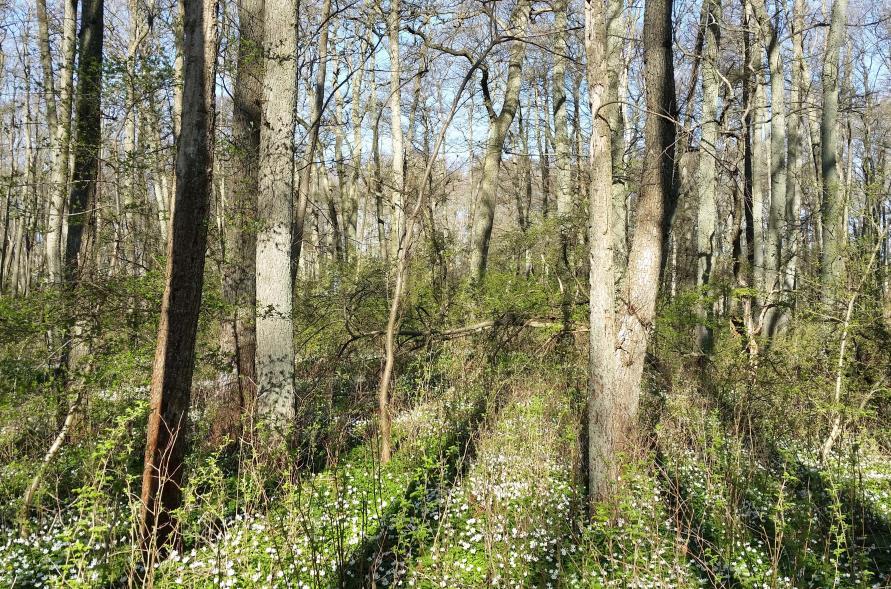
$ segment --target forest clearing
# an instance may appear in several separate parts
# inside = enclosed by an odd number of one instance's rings
[[[891,3],[858,0],[0,0],[0,589],[583,588],[869,589],[891,587]]]

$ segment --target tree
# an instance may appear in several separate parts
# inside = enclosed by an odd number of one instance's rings
[[[212,192],[216,56],[216,3],[212,0],[184,0],[182,4],[183,28],[183,68],[182,121],[175,165],[175,189],[167,252],[166,277],[151,384],[151,403],[148,424],[141,496],[140,534],[147,574],[151,576],[159,552],[163,555],[176,529],[173,513],[181,504],[183,472],[188,440],[189,410],[198,321],[203,283],[209,203]]]
[[[786,197],[787,184],[785,83],[780,39],[777,30],[779,25],[771,22],[767,14],[766,6],[755,1],[753,5],[761,33],[762,43],[767,54],[770,73],[771,97],[770,150],[770,200],[766,237],[765,288],[768,293],[781,290],[785,283],[783,272],[784,250],[788,244],[786,210],[787,206]],[[769,336],[774,334],[780,314],[771,306],[766,317],[766,332]],[[775,297],[769,294],[767,304],[775,303]]]
[[[591,173],[588,224],[590,274],[589,287],[589,318],[590,326],[588,366],[588,472],[589,494],[593,501],[608,497],[617,478],[617,463],[614,455],[619,442],[621,424],[613,418],[618,402],[614,385],[615,337],[615,290],[612,217],[612,184],[611,133],[606,108],[608,89],[606,83],[607,32],[603,1],[593,0],[585,3],[585,46],[587,61],[588,94],[593,121],[589,158]]]
[[[846,241],[847,221],[844,217],[844,206],[840,193],[840,178],[838,170],[838,128],[839,66],[841,44],[846,24],[847,0],[835,0],[831,9],[830,25],[826,41],[826,50],[823,66],[823,101],[822,118],[820,124],[822,187],[822,200],[821,207],[823,248],[821,254],[821,278],[825,293],[829,293],[829,287],[844,275],[843,245]]]
[[[471,264],[477,281],[482,280],[486,271],[490,242],[494,225],[499,173],[505,139],[519,107],[519,97],[522,84],[522,66],[526,50],[526,43],[519,39],[511,42],[509,54],[508,71],[503,102],[500,111],[496,111],[492,101],[489,83],[488,71],[484,69],[481,76],[481,87],[489,123],[482,174],[480,178],[478,199],[481,207],[474,220],[473,239],[473,253]],[[517,38],[525,35],[530,16],[531,0],[518,0],[512,14],[510,29]]]
[[[258,409],[273,427],[282,430],[290,426],[295,413],[293,321],[292,240],[298,233],[302,236],[302,227],[298,226],[292,234],[293,194],[293,141],[296,63],[296,10],[293,0],[267,0],[265,8],[268,15],[277,15],[265,21],[263,50],[264,66],[263,98],[258,201],[258,227],[256,261],[256,353],[258,392]]]
[[[239,34],[236,79],[234,84],[232,130],[234,147],[232,203],[226,228],[226,245],[228,257],[223,281],[223,293],[232,311],[223,321],[223,346],[232,364],[238,400],[226,399],[227,423],[221,424],[226,433],[237,433],[239,416],[256,395],[256,328],[255,323],[256,279],[256,228],[262,98],[263,68],[262,44],[263,40],[264,0],[242,0],[238,4]]]
[[[65,0],[64,5],[62,54],[59,73],[59,99],[57,104],[54,92],[55,80],[49,41],[49,30],[46,0],[37,0],[37,12],[39,27],[38,35],[43,73],[45,98],[47,106],[47,118],[50,130],[55,132],[52,150],[51,193],[49,211],[46,252],[47,278],[52,284],[62,279],[61,268],[63,257],[62,247],[65,201],[68,194],[69,153],[70,149],[74,62],[76,51],[77,0]]]
[[[701,71],[702,87],[702,132],[699,152],[698,187],[697,240],[697,287],[704,289],[709,286],[714,262],[718,188],[716,175],[719,125],[717,114],[719,83],[717,58],[719,54],[721,6],[720,0],[704,0],[702,9],[704,14],[704,35]],[[697,329],[698,346],[703,353],[710,353],[712,344],[712,329],[704,322]],[[703,312],[702,316],[706,321],[711,314]]]
[[[612,268],[601,251],[610,242],[611,228],[596,217],[611,209],[611,190],[607,187],[606,160],[610,153],[605,126],[594,130],[592,144],[592,180],[591,200],[589,245],[591,249],[590,306],[591,336],[589,358],[589,492],[592,500],[610,498],[618,478],[618,455],[628,448],[639,406],[641,380],[649,337],[654,322],[664,241],[676,204],[672,188],[675,169],[675,150],[677,113],[671,40],[672,0],[648,0],[644,13],[644,77],[648,115],[644,131],[644,155],[640,194],[635,212],[635,231],[628,257],[628,268],[616,326],[610,319],[613,312]],[[599,30],[602,8],[597,1],[588,3],[586,25],[586,46],[588,50],[589,95],[598,97],[603,83],[597,63],[603,60],[600,38],[605,38],[605,32]]]

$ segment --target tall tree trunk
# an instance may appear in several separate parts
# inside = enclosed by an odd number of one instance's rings
[[[720,0],[704,0],[702,9],[705,14],[702,63],[701,67],[702,85],[702,132],[699,153],[698,183],[697,242],[697,287],[704,291],[709,287],[714,260],[718,189],[716,172],[719,123],[717,119],[717,105],[720,80],[717,69],[720,41],[720,23],[722,16]],[[700,317],[704,320],[697,328],[697,342],[701,353],[710,354],[712,346],[712,330],[708,323],[711,314],[707,308],[701,308]]]
[[[237,392],[237,398],[224,398],[224,423],[220,424],[224,433],[238,435],[240,414],[252,404],[256,395],[256,349],[255,304],[256,300],[257,198],[259,187],[259,168],[262,100],[263,96],[263,61],[262,56],[264,12],[264,0],[241,0],[238,5],[239,39],[236,76],[233,98],[232,132],[235,149],[232,160],[232,197],[225,230],[225,240],[228,257],[223,285],[223,294],[232,311],[223,324],[224,345],[236,381],[233,393]]]
[[[567,255],[565,242],[568,237],[567,226],[573,211],[571,164],[571,150],[566,103],[566,68],[568,60],[567,30],[568,24],[568,0],[557,0],[554,5],[555,18],[554,57],[552,80],[553,113],[556,168],[556,190],[557,210],[563,242],[563,257]]]
[[[482,210],[477,213],[473,234],[474,248],[471,264],[477,281],[481,281],[486,272],[490,242],[495,220],[495,211],[497,203],[498,179],[504,142],[519,106],[519,96],[522,83],[522,66],[526,50],[526,44],[521,38],[511,42],[509,53],[508,72],[503,103],[500,112],[496,112],[492,104],[487,73],[483,71],[481,82],[484,99],[489,116],[489,126],[483,168],[479,186],[479,200]],[[518,0],[511,18],[511,34],[522,38],[526,32],[530,16],[531,0]]]
[[[80,256],[83,234],[89,215],[87,204],[94,201],[98,184],[99,160],[101,145],[101,99],[104,31],[104,0],[84,0],[79,34],[80,52],[78,64],[78,86],[75,119],[76,136],[71,187],[68,205],[68,229],[63,261],[63,277],[69,288],[77,282],[83,261]]]
[[[634,236],[628,256],[628,272],[614,338],[590,343],[599,356],[612,354],[613,358],[604,368],[592,367],[589,389],[589,489],[593,501],[610,497],[618,479],[617,457],[627,447],[632,435],[640,401],[640,385],[649,336],[655,317],[663,243],[676,204],[672,188],[674,170],[677,110],[674,83],[674,64],[672,54],[672,0],[649,0],[644,10],[643,46],[644,50],[644,79],[648,114],[644,131],[644,154],[640,196],[637,205]],[[598,308],[591,310],[592,340],[606,329],[598,326],[596,314],[608,316],[604,303],[598,303]],[[605,288],[597,283],[611,281],[595,274],[592,266],[592,307],[607,294],[593,290]],[[600,197],[606,210],[611,210],[611,192],[606,184]],[[599,245],[594,232],[590,245],[592,251]],[[608,146],[599,157],[605,159],[609,157]],[[598,392],[598,379],[607,384]],[[610,178],[604,174],[598,181],[606,183]],[[606,241],[610,240],[609,226],[605,228]],[[606,263],[592,256],[592,262]],[[591,355],[589,365],[598,359]],[[593,192],[592,202],[600,192]],[[589,85],[593,76],[589,68]]]
[[[263,50],[265,68],[263,89],[258,202],[258,226],[256,261],[256,352],[259,410],[275,429],[284,430],[292,424],[295,410],[293,321],[292,239],[302,240],[303,229],[299,211],[295,229],[292,234],[293,204],[293,141],[297,37],[295,0],[266,0],[266,14],[276,16],[265,21]],[[305,191],[300,194],[301,201],[307,198],[309,166],[305,160],[303,174],[307,176]],[[299,243],[294,249],[299,253]]]
[[[550,160],[548,152],[548,147],[542,127],[550,124],[545,116],[539,103],[537,84],[533,85],[533,94],[534,108],[537,115],[537,123],[535,129],[536,141],[539,157],[539,164],[541,180],[542,208],[542,217],[545,219],[549,216],[551,183],[550,180]]]
[[[68,194],[69,154],[70,150],[74,63],[76,50],[77,0],[64,0],[62,51],[59,73],[59,97],[57,110],[54,92],[54,77],[49,47],[46,0],[38,0],[39,40],[47,108],[47,116],[50,132],[55,137],[51,144],[52,148],[49,213],[46,241],[47,280],[57,284],[62,278],[62,264],[63,252],[62,245],[65,202]]]
[[[796,287],[796,279],[801,239],[800,220],[802,183],[801,150],[802,143],[801,132],[802,110],[804,98],[801,91],[803,82],[803,40],[804,36],[803,23],[804,0],[794,0],[792,19],[792,46],[793,52],[791,64],[790,113],[787,123],[787,164],[789,168],[787,176],[787,202],[786,219],[788,226],[786,232],[788,247],[785,269],[785,289],[792,292]]]
[[[393,258],[398,257],[399,238],[405,221],[404,200],[405,174],[404,170],[405,156],[405,149],[402,123],[401,74],[401,64],[399,36],[401,26],[400,7],[400,0],[390,0],[390,6],[387,18],[388,42],[390,65],[390,81],[389,104],[391,127],[392,178],[391,207],[391,237],[390,242]]]
[[[771,293],[782,290],[784,285],[783,274],[784,250],[788,244],[786,214],[787,163],[786,158],[786,118],[785,87],[781,49],[781,41],[777,32],[777,26],[772,23],[767,13],[765,4],[760,4],[755,0],[753,5],[757,18],[764,48],[767,53],[771,82],[771,90],[770,203],[767,222],[765,273],[765,289],[768,294],[768,303],[775,303],[779,296]],[[776,307],[770,307],[765,317],[765,328],[767,336],[772,336],[776,329],[780,314]]]
[[[312,94],[312,103],[309,124],[307,145],[305,149],[300,167],[297,209],[293,224],[291,242],[291,281],[295,280],[301,254],[306,213],[311,189],[311,179],[314,166],[315,153],[318,147],[322,113],[324,105],[324,92],[327,73],[328,49],[328,40],[331,17],[331,0],[324,0],[322,5],[318,51],[318,62]],[[277,51],[296,50],[296,24],[294,24],[295,32],[289,34],[294,41],[293,47],[283,44]],[[292,110],[296,99],[296,86],[287,104]],[[266,37],[270,47],[274,46],[267,30]],[[282,84],[286,83],[282,72],[281,78],[275,77]],[[297,82],[293,75],[289,85],[295,86]],[[286,106],[270,107],[276,111],[284,109]],[[280,97],[285,98],[285,89],[276,90],[282,93]],[[271,28],[284,30],[284,24]],[[267,11],[268,14],[278,14],[277,12]],[[290,56],[288,60],[293,61],[296,57]],[[278,5],[277,8],[285,9],[283,5]],[[275,0],[275,2],[282,2],[285,0]],[[271,71],[267,69],[267,77]],[[294,115],[290,115],[292,121]],[[296,63],[291,68],[296,67]]]
[[[765,275],[765,204],[769,199],[769,151],[766,144],[765,135],[768,127],[767,120],[767,108],[763,74],[763,60],[760,53],[752,47],[751,71],[753,87],[753,124],[752,147],[753,151],[752,170],[753,177],[752,188],[753,243],[754,251],[753,265],[754,285],[761,291],[766,290]],[[750,7],[758,0],[749,0],[746,5]],[[750,19],[748,27],[755,28],[755,23]]]
[[[165,554],[176,528],[173,513],[181,504],[184,461],[188,440],[189,411],[197,329],[203,282],[209,205],[212,193],[216,56],[216,2],[212,0],[183,0],[183,78],[181,126],[175,164],[175,189],[167,253],[166,283],[163,297],[151,386],[151,401],[141,497],[141,542],[145,555],[146,574],[151,578],[155,562]]]
[[[621,263],[625,262],[627,254],[628,228],[627,219],[627,194],[624,165],[625,142],[624,137],[625,127],[624,104],[627,82],[627,75],[623,53],[625,42],[623,12],[625,0],[607,0],[607,30],[608,94],[608,103],[605,107],[611,131],[612,188],[614,213],[612,226],[614,239],[613,252]]]
[[[607,29],[604,3],[597,1],[585,2],[585,42],[588,94],[593,121],[589,150],[589,163],[591,170],[591,180],[588,219],[588,236],[590,272],[589,285],[589,320],[590,324],[588,368],[588,482],[592,508],[595,502],[607,498],[611,493],[618,478],[618,464],[615,456],[624,424],[616,418],[616,411],[621,403],[614,386],[615,368],[615,289],[612,218],[613,211],[612,186],[611,132],[607,105],[609,93],[607,71]]]
[[[358,234],[358,218],[360,206],[359,184],[362,166],[363,141],[362,136],[362,122],[365,113],[362,108],[362,95],[364,78],[366,69],[361,53],[356,58],[352,65],[354,71],[351,83],[351,104],[350,119],[353,131],[353,140],[346,201],[343,205],[344,235],[348,257],[352,256],[352,252],[358,252],[361,241],[365,236]],[[360,41],[359,46],[366,50],[370,50]]]
[[[823,107],[820,127],[822,184],[822,218],[823,246],[821,258],[821,278],[825,294],[831,286],[844,275],[845,263],[842,250],[846,241],[847,223],[844,213],[844,204],[840,194],[840,181],[838,169],[838,129],[839,65],[841,44],[845,35],[847,0],[835,0],[832,7],[823,68]]]

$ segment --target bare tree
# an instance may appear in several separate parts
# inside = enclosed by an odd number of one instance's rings
[[[675,149],[677,112],[671,42],[672,0],[649,0],[644,10],[644,76],[648,114],[644,132],[645,144],[640,196],[636,207],[635,231],[629,254],[628,268],[614,338],[591,342],[589,388],[589,489],[593,500],[610,497],[618,477],[617,456],[628,444],[639,408],[640,386],[649,336],[654,322],[664,241],[676,204],[672,188],[675,169]],[[598,276],[596,268],[607,268],[606,262],[595,253],[592,257],[591,289],[598,288],[591,296],[592,341],[596,327],[598,337],[610,334],[599,323],[608,319],[607,305],[613,294],[599,283],[610,283],[610,275]],[[610,153],[601,132],[593,145],[603,151],[593,160],[598,163]],[[591,249],[597,247],[597,235],[611,235],[595,220],[592,225]],[[613,347],[613,361],[601,366],[591,366],[609,350],[610,341]],[[607,182],[601,165],[596,170],[600,182]],[[597,7],[586,22],[594,24],[599,6]],[[589,68],[589,84],[593,74]]]
[[[840,196],[840,177],[838,169],[838,128],[839,66],[841,44],[845,34],[847,5],[847,0],[835,0],[831,9],[830,25],[826,41],[826,51],[823,64],[823,100],[822,119],[820,124],[822,187],[822,207],[821,211],[823,240],[821,275],[825,293],[830,293],[828,287],[843,276],[845,266],[842,251],[846,239],[847,229],[847,221],[844,217],[844,204]]]
[[[481,280],[485,274],[491,237],[494,226],[499,173],[505,139],[519,107],[520,90],[522,85],[522,67],[527,45],[520,38],[511,42],[509,54],[508,72],[501,109],[496,111],[492,98],[487,70],[483,70],[481,77],[481,86],[489,123],[483,167],[479,183],[479,192],[478,199],[482,209],[476,214],[473,232],[474,248],[471,263],[477,280]],[[525,35],[530,16],[531,0],[518,0],[511,16],[510,33],[517,37]]]
[[[291,425],[295,410],[293,321],[292,238],[303,231],[299,225],[292,234],[293,192],[293,140],[296,62],[296,12],[293,0],[266,0],[266,14],[277,16],[266,20],[263,47],[265,71],[264,77],[258,201],[258,226],[256,264],[256,311],[258,396],[259,410],[276,429],[285,429]]]
[[[213,163],[216,55],[216,2],[212,0],[184,0],[182,4],[183,28],[183,65],[182,120],[175,166],[175,193],[169,233],[166,278],[151,385],[151,402],[141,496],[141,545],[146,554],[145,569],[150,578],[159,553],[163,555],[176,529],[173,512],[182,502],[183,461],[187,450],[190,400],[198,320],[203,282],[209,205],[213,188],[212,177]]]

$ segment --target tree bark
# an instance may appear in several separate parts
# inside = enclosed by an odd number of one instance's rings
[[[846,242],[847,222],[844,213],[844,204],[840,194],[840,181],[838,169],[838,129],[839,64],[841,44],[845,34],[847,4],[847,0],[835,0],[832,7],[823,68],[823,107],[820,128],[821,145],[822,201],[821,213],[822,221],[823,245],[821,257],[821,279],[825,293],[830,293],[830,287],[844,275],[845,263],[842,251]]]
[[[702,87],[702,131],[699,154],[698,179],[697,246],[697,286],[704,296],[709,286],[714,262],[718,188],[716,171],[719,123],[717,119],[717,105],[720,80],[717,69],[717,62],[720,45],[720,22],[722,18],[721,0],[703,0],[704,24],[703,52],[701,65]],[[708,323],[710,317],[709,306],[706,302],[699,310],[703,322],[696,328],[698,349],[705,354],[710,354],[712,347],[712,330]]]
[[[483,168],[479,186],[479,203],[481,207],[477,214],[473,233],[474,249],[471,264],[477,281],[482,281],[486,272],[490,242],[495,220],[495,210],[497,205],[498,179],[504,142],[519,106],[519,96],[522,83],[522,67],[527,45],[521,40],[513,40],[510,45],[508,71],[503,103],[500,112],[496,112],[492,104],[487,73],[483,72],[481,85],[489,117],[489,124]],[[513,35],[520,37],[525,36],[530,16],[531,4],[530,0],[518,0],[511,18],[511,30]]]
[[[613,211],[612,186],[611,132],[608,115],[607,50],[607,30],[604,4],[598,0],[585,2],[585,48],[587,60],[586,72],[588,84],[588,94],[593,121],[593,127],[589,147],[589,164],[591,168],[591,179],[588,218],[588,232],[590,273],[589,286],[589,321],[590,325],[588,367],[588,482],[591,505],[610,496],[618,478],[618,464],[616,454],[623,423],[615,417],[620,404],[614,384],[615,370],[615,289],[612,217]]]
[[[272,427],[281,432],[292,424],[295,413],[293,321],[292,315],[293,293],[292,264],[292,239],[302,240],[303,228],[299,213],[292,233],[294,171],[293,144],[297,35],[296,11],[294,0],[266,0],[267,15],[277,15],[265,21],[263,51],[265,68],[263,90],[258,201],[258,226],[256,261],[256,356],[258,383],[258,409]],[[300,194],[301,202],[308,196],[310,168],[305,160],[306,191]],[[299,244],[294,246],[299,256]]]
[[[203,283],[209,205],[212,193],[215,92],[216,29],[217,5],[214,0],[184,0],[181,9],[183,17],[183,62],[182,119],[175,165],[175,191],[167,253],[166,283],[163,297],[151,386],[151,401],[141,497],[141,544],[145,557],[144,563],[150,586],[155,563],[165,555],[176,529],[173,513],[181,504],[184,461],[188,440],[189,410],[198,321]]]
[[[264,0],[242,0],[238,3],[239,37],[236,79],[234,84],[232,130],[234,149],[232,161],[232,192],[231,209],[227,215],[225,240],[228,257],[223,283],[223,294],[231,310],[223,325],[224,346],[232,368],[237,396],[224,399],[223,423],[219,424],[224,434],[238,435],[241,415],[254,401],[256,394],[256,320],[256,248],[257,196],[259,188],[259,159],[263,81],[263,42]]]

